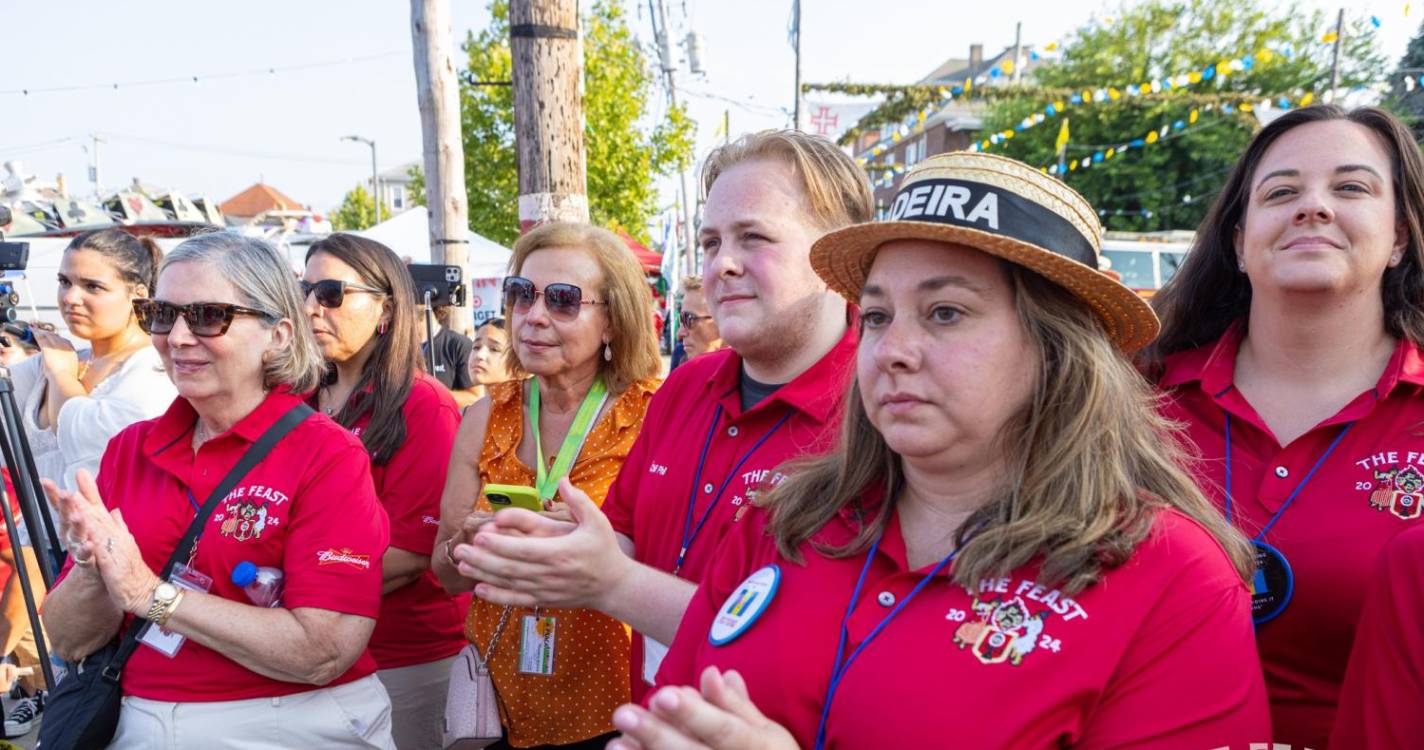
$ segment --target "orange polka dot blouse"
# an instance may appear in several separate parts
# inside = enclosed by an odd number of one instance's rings
[[[624,624],[595,610],[541,608],[538,614],[556,618],[553,675],[520,673],[519,660],[523,618],[535,610],[513,607],[490,662],[491,674],[500,698],[501,717],[511,745],[521,747],[568,744],[614,731],[611,719],[614,708],[630,700],[629,636]],[[622,392],[590,432],[568,478],[601,506],[641,428],[647,406],[660,381],[650,379],[634,383]],[[479,464],[480,482],[534,486],[536,472],[517,457],[517,449],[523,437],[524,399],[523,382],[515,381],[490,386],[491,412]],[[484,651],[505,608],[474,598],[466,620],[465,636]],[[482,495],[476,503],[481,511],[490,509]]]

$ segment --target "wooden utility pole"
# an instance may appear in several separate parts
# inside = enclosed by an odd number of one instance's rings
[[[519,218],[521,233],[538,223],[549,221],[590,221],[586,191],[586,159],[583,142],[584,118],[582,107],[582,51],[576,0],[511,0],[509,9],[516,144],[518,159]]]
[[[470,280],[468,213],[460,119],[458,84],[453,60],[449,0],[411,0],[413,46],[419,108],[421,116],[426,202],[429,209],[431,260],[435,263],[460,266],[466,283]],[[474,325],[469,307],[462,307],[452,317],[452,329],[468,334]]]

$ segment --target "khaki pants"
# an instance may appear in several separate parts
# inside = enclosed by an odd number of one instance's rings
[[[174,703],[124,696],[116,735],[109,748],[117,750],[273,750],[293,748],[371,748],[394,750],[391,737],[391,706],[385,690],[374,675],[344,685],[278,697],[231,701]]]
[[[393,713],[392,732],[396,747],[400,750],[441,750],[443,722],[451,664],[454,656],[432,662],[378,671],[377,675],[389,694]]]

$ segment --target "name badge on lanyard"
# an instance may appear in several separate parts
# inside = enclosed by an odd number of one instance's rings
[[[139,641],[170,658],[174,658],[185,641],[185,636],[150,623]],[[190,591],[205,592],[211,590],[212,578],[180,562],[173,569],[169,582],[174,585]]]
[[[1294,590],[1293,571],[1285,556],[1279,549],[1265,541],[1267,534],[1300,494],[1318,470],[1350,431],[1356,422],[1348,422],[1338,434],[1275,513],[1252,540],[1256,568],[1251,580],[1252,616],[1254,624],[1259,626],[1279,616],[1291,602]],[[1232,443],[1231,416],[1229,412],[1225,415],[1225,453],[1224,514],[1228,524],[1233,522],[1232,469]]]
[[[554,671],[555,640],[557,623],[556,618],[551,616],[540,616],[537,611],[532,615],[527,615],[522,618],[522,635],[519,662],[519,671],[525,674],[552,675]]]

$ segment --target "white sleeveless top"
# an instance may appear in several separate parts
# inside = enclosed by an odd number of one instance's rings
[[[96,475],[109,439],[131,424],[160,416],[178,395],[164,370],[161,359],[153,346],[138,350],[96,386],[89,395],[69,398],[60,409],[56,425],[41,429],[36,422],[45,388],[42,359],[37,353],[11,368],[11,375],[24,429],[40,478],[53,481],[64,490],[76,490],[75,475],[80,468]],[[19,523],[18,536],[22,544],[30,544],[25,524]],[[51,506],[50,512],[53,516],[57,511]]]

